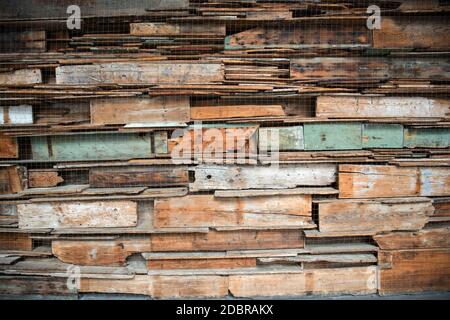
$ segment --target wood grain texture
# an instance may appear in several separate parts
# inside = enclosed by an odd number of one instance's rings
[[[4,167],[0,167],[0,194],[5,194],[18,193],[24,191],[27,187],[27,178],[26,168],[21,166],[8,166]]]
[[[419,167],[420,193],[421,196],[446,196],[450,195],[450,167]]]
[[[218,124],[216,125],[203,125],[200,127],[191,126],[185,130],[180,130],[179,135],[174,133],[168,141],[168,150],[172,157],[177,158],[181,158],[185,157],[189,158],[194,155],[202,155],[206,158],[212,158],[217,157],[223,159],[222,153],[232,153],[236,152],[243,155],[256,154],[257,150],[257,136],[258,125],[236,125]]]
[[[191,107],[191,120],[218,120],[238,118],[274,117],[283,116],[286,115],[281,105],[221,105],[217,106],[207,106]]]
[[[310,227],[312,222],[311,215],[311,195],[254,197],[248,198],[216,198],[212,195],[190,195],[180,198],[156,199],[154,206],[154,224],[155,228],[170,227],[207,227],[230,226],[264,227],[281,227],[285,226]]]
[[[0,250],[14,250],[27,251],[31,251],[33,248],[32,240],[29,235],[25,233],[11,232],[7,232],[5,233],[0,233]]]
[[[118,63],[83,65],[75,65],[61,66],[56,68],[56,84],[144,84],[189,84],[218,82],[224,80],[224,73],[222,65],[217,63],[191,63],[182,62],[178,63]],[[2,82],[0,76],[0,83]]]
[[[450,288],[450,249],[431,249],[403,250],[387,251],[381,250],[378,255],[380,267],[380,281],[379,294],[388,294],[412,292],[433,291],[448,291]]]
[[[262,249],[277,249],[300,248],[304,248],[304,240],[300,230],[255,230],[215,231],[212,230],[204,234],[199,233],[181,234],[172,233],[170,234],[155,234],[151,236],[152,251],[158,252],[161,251],[173,252],[180,251],[206,251],[229,250]]]
[[[272,48],[280,47],[287,48],[309,48],[313,47],[320,48],[348,48],[368,45],[369,39],[369,35],[366,27],[362,24],[341,24],[330,27],[319,24],[301,25],[295,28],[272,27],[268,26],[255,28],[234,34],[226,38],[225,43],[225,49],[249,49]]]
[[[80,3],[82,17],[94,16],[107,17],[114,16],[145,15],[148,11],[159,10],[168,10],[187,9],[189,5],[189,0],[148,0],[144,2],[140,0],[131,0],[126,3],[115,0],[96,0],[95,4],[87,2]],[[59,18],[65,19],[69,16],[66,11],[68,6],[74,4],[68,0],[62,0],[57,4],[51,0],[17,0],[14,4],[7,1],[2,0],[1,3],[4,9],[0,14],[0,18],[17,19],[35,19],[50,18],[54,19]]]
[[[186,96],[163,96],[159,97],[152,97],[146,98],[136,97],[108,99],[93,99],[90,104],[91,120],[91,124],[117,124],[140,123],[144,123],[171,122],[187,122],[190,120],[189,111],[189,98]]]
[[[418,168],[401,168],[393,166],[369,165],[339,165],[339,198],[365,198],[388,197],[398,197],[419,195],[420,191],[420,185],[418,177]]]
[[[55,187],[60,183],[65,180],[58,174],[60,173],[56,170],[47,170],[43,171],[37,170],[28,170],[28,186],[31,188],[38,188]]]
[[[0,133],[0,158],[7,159],[14,159],[19,157],[19,153],[17,139],[13,137],[6,136]]]
[[[91,187],[98,188],[121,187],[144,186],[162,187],[163,186],[178,186],[187,185],[189,181],[188,172],[186,168],[180,167],[133,167],[131,168],[119,168],[91,169],[89,173],[89,183]]]
[[[363,232],[367,231],[368,236],[375,233],[398,230],[418,230],[424,227],[428,220],[428,217],[433,214],[434,208],[430,200],[426,198],[410,198],[404,200],[400,199],[348,200],[331,200],[319,202],[319,230],[322,232]]]
[[[40,69],[20,69],[15,71],[7,72],[0,72],[0,85],[26,85],[37,84],[42,83],[42,75]]]
[[[230,166],[200,165],[194,168],[195,180],[190,186],[190,191],[211,190],[226,190],[255,189],[278,189],[293,188],[299,186],[322,186],[331,185],[336,179],[336,166],[332,164],[309,164],[300,166],[292,165],[285,165],[277,167],[254,166]]]
[[[171,36],[173,37],[187,35],[197,35],[202,36],[213,35],[224,36],[226,32],[225,28],[225,24],[220,23],[210,22],[206,29],[204,24],[190,22],[184,23],[130,23],[130,34],[138,36]]]
[[[121,266],[125,265],[127,257],[134,253],[151,251],[151,246],[150,237],[145,238],[133,238],[122,240],[87,241],[85,240],[81,241],[61,240],[52,241],[52,252],[60,261],[77,265],[117,266]]]
[[[228,293],[228,278],[223,276],[207,275],[178,276],[148,275],[136,275],[131,279],[122,280],[116,279],[106,279],[82,278],[80,292],[111,293],[120,293],[124,294],[128,293],[149,295],[155,298],[194,298],[217,297],[225,297]]]
[[[393,232],[374,236],[374,239],[380,248],[384,250],[399,250],[416,249],[439,248],[450,248],[450,227],[441,227],[437,228],[424,229],[413,232]]]
[[[137,203],[130,201],[102,201],[94,202],[87,201],[83,202],[58,202],[40,203],[18,204],[17,207],[19,219],[19,228],[31,229],[38,228],[85,228],[102,227],[106,228],[110,227],[131,227],[136,226],[137,220]]]
[[[326,57],[318,58],[297,58],[291,59],[290,72],[291,78],[299,80],[342,79],[349,79],[365,81],[368,79],[381,79],[385,80],[392,79],[449,79],[450,75],[448,58],[428,58],[406,57],[396,58],[380,57],[376,59],[364,57],[340,57],[336,58]]]
[[[147,268],[155,270],[180,269],[226,269],[252,267],[256,267],[256,258],[218,258],[198,257],[200,258],[184,259],[169,259],[147,260]]]
[[[370,294],[376,292],[376,267],[357,267],[353,268],[322,269],[310,270],[305,270],[299,273],[287,274],[229,275],[229,289],[233,296],[242,298],[255,297],[290,296],[295,295],[318,294],[326,295],[331,294]],[[319,278],[321,281],[314,281]]]
[[[450,32],[450,24],[447,18],[443,16],[417,16],[413,19],[406,17],[398,16],[400,17],[386,17],[381,20],[381,28],[373,31],[373,48],[403,48],[437,49],[445,49],[450,47],[447,40]]]

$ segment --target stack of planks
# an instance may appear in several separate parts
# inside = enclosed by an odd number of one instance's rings
[[[81,29],[68,30],[66,9],[73,1],[1,1],[0,32],[0,295],[52,295],[74,297],[84,293],[115,293],[148,295],[155,298],[297,296],[303,295],[376,294],[450,290],[450,7],[447,1],[380,1],[200,0],[98,1],[81,6]],[[377,5],[381,11],[381,29],[367,29],[368,5]],[[225,135],[233,140],[219,140]]]

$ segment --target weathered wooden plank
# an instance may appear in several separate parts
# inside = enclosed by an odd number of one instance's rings
[[[111,265],[121,266],[125,265],[127,257],[135,253],[151,251],[151,245],[150,238],[137,238],[133,237],[128,239],[107,241],[109,240],[88,241],[86,240],[81,241],[79,240],[56,240],[52,241],[52,252],[60,261],[77,265],[96,265],[113,266]]]
[[[372,266],[368,267],[362,267],[346,268],[305,270],[299,273],[282,274],[234,275],[229,275],[229,291],[236,297],[261,297],[284,296],[315,294],[327,295],[328,294],[368,294],[376,292],[376,267]],[[314,279],[320,279],[320,281],[314,281]]]
[[[157,157],[159,156],[163,156],[167,154],[168,154],[168,132],[166,131],[154,131],[153,135],[154,141],[154,152]]]
[[[171,252],[176,251],[206,251],[229,250],[264,249],[279,249],[300,248],[304,248],[304,240],[300,230],[247,230],[225,231],[218,232],[212,230],[207,233],[199,233],[181,234],[177,233],[165,234],[154,234],[151,238],[152,251],[158,252],[159,251]]]
[[[314,264],[319,263],[348,264],[346,265],[363,264],[369,264],[376,263],[377,259],[375,255],[371,254],[363,254],[318,254],[314,255],[306,254],[300,254],[296,256],[290,257],[280,257],[258,258],[258,262],[263,264],[292,263],[310,263]]]
[[[232,153],[236,152],[242,155],[256,154],[257,150],[258,126],[254,125],[234,125],[219,124],[215,125],[203,125],[198,127],[192,126],[186,129],[180,130],[179,135],[175,132],[168,141],[168,149],[173,158],[186,158],[190,159],[193,155],[202,155],[206,158],[216,158],[220,160],[224,158],[223,153]]]
[[[144,186],[152,186],[156,187],[167,186],[176,186],[187,185],[189,182],[188,172],[186,168],[180,167],[141,167],[126,168],[119,168],[91,169],[89,173],[89,183],[91,187],[98,188],[121,187]]]
[[[167,227],[207,227],[230,226],[272,227],[277,226],[284,227],[289,226],[310,227],[312,223],[311,214],[312,207],[311,200],[311,195],[295,195],[242,198],[216,198],[212,195],[190,195],[180,198],[155,199],[154,207],[154,226],[158,228]]]
[[[31,188],[41,188],[54,187],[65,180],[58,174],[60,173],[56,170],[28,170],[28,186]]]
[[[110,293],[135,294],[142,294],[151,296],[157,298],[180,298],[225,297],[228,293],[228,278],[224,276],[205,275],[172,276],[154,275],[137,275],[132,279],[121,280],[119,279],[107,279],[81,278],[80,292]]]
[[[187,9],[189,5],[189,0],[167,0],[163,1],[157,0],[131,0],[124,3],[123,1],[97,0],[93,3],[80,3],[81,15],[85,17],[93,16],[100,17],[138,15],[145,15],[148,10],[168,10]],[[51,0],[19,0],[12,3],[6,0],[1,0],[0,3],[3,9],[0,14],[0,18],[5,19],[39,19],[50,18],[54,19],[58,18],[67,19],[68,15],[67,8],[74,3],[69,0],[60,0],[57,4]]]
[[[380,248],[384,250],[399,250],[416,249],[439,248],[446,248],[450,247],[450,227],[443,227],[441,228],[437,228],[425,229],[413,232],[395,232],[373,236],[374,238]]]
[[[418,172],[417,168],[398,167],[394,166],[370,165],[339,165],[339,198],[365,198],[388,197],[398,197],[419,195],[420,191],[420,184],[418,178]]]
[[[416,97],[399,97],[377,96],[317,96],[316,116],[320,118],[442,118],[447,117],[450,112],[450,101],[447,99]]]
[[[282,106],[280,105],[222,105],[218,106],[207,106],[191,107],[191,120],[219,120],[237,118],[245,118],[268,117],[274,117],[285,116],[286,114]]]
[[[199,256],[198,258],[184,259],[167,259],[147,260],[147,265],[148,269],[216,269],[239,268],[252,267],[256,267],[256,258],[250,258],[246,257],[238,258],[235,257],[231,258],[224,257],[220,258],[215,258],[203,257]]]
[[[428,291],[448,291],[450,288],[450,249],[438,249],[385,251],[383,250],[379,251],[378,259],[381,267],[380,273],[379,294],[386,294]]]
[[[450,32],[450,24],[447,16],[416,16],[412,19],[406,16],[386,17],[381,20],[381,25],[379,29],[375,29],[373,33],[373,47],[385,49],[392,48],[410,48],[436,50],[443,49],[448,49],[450,46],[448,42],[448,36]]]
[[[207,25],[200,23],[189,22],[185,23],[130,23],[130,34],[137,36],[171,36],[173,37],[187,35],[200,35],[198,36],[212,35],[225,36],[226,32],[225,28],[225,24],[221,23],[217,23],[209,21]]]
[[[262,189],[240,190],[237,191],[233,190],[219,190],[214,192],[214,196],[220,198],[250,197],[272,196],[283,195],[334,195],[339,194],[339,191],[333,188],[329,187],[306,187],[304,188],[300,188],[282,189],[278,190],[274,189]]]
[[[25,233],[11,232],[5,233],[0,233],[0,250],[13,250],[30,251],[33,249],[33,245],[32,240],[29,235]]]
[[[304,136],[305,150],[339,150],[358,149],[362,149],[361,123],[347,123],[304,123]]]
[[[8,166],[4,167],[0,167],[0,194],[6,194],[17,193],[21,192],[27,188],[26,169],[25,167],[17,166]]]
[[[152,156],[151,141],[150,134],[146,133],[142,134],[128,133],[96,133],[94,134],[81,134],[71,135],[35,137],[31,137],[32,154],[34,160],[67,160],[71,161],[82,160],[113,160],[139,158],[148,158]]]
[[[367,123],[363,123],[362,126],[362,148],[403,148],[403,126],[398,124],[389,124]]]
[[[190,63],[186,62],[170,63],[155,63],[104,63],[88,65],[73,65],[61,66],[56,68],[56,84],[124,84],[193,84],[200,83],[202,84],[216,82],[224,80],[224,72],[222,64],[218,63]],[[0,77],[0,84],[2,82]]]
[[[275,127],[259,128],[259,149],[263,150],[275,152],[279,151],[298,150],[304,150],[303,126],[291,126],[289,127]]]
[[[33,123],[33,111],[31,105],[20,105],[18,106],[0,106],[0,124],[29,124]]]
[[[17,206],[19,221],[19,228],[72,228],[76,227],[80,228],[109,227],[131,227],[136,226],[137,220],[137,203],[130,201],[100,201],[96,202],[88,201],[83,202],[56,202],[40,203],[18,204]]]
[[[419,167],[420,193],[421,196],[445,196],[450,195],[450,167]]]
[[[42,83],[42,75],[40,69],[20,69],[15,71],[7,72],[0,72],[0,85],[24,85],[37,84]]]
[[[281,189],[294,188],[298,186],[324,186],[331,185],[336,179],[336,165],[332,164],[309,164],[305,165],[284,165],[275,167],[269,166],[228,166],[206,165],[200,165],[194,168],[195,180],[190,186],[190,191],[213,190],[230,190],[253,189]]]
[[[54,295],[60,297],[72,296],[75,300],[77,296],[76,290],[70,290],[67,285],[67,279],[65,278],[38,276],[35,275],[31,276],[9,275],[0,275],[0,294],[5,295],[11,295],[21,297],[25,295],[40,295],[48,298],[49,295]]]
[[[6,136],[0,133],[0,158],[9,159],[19,158],[19,153],[17,139],[13,137]]]
[[[20,31],[18,32],[5,32],[0,35],[0,52],[17,52],[15,53],[24,52],[46,52],[46,35],[45,31]]]
[[[228,36],[225,40],[225,49],[229,50],[242,49],[279,48],[346,48],[363,47],[369,45],[369,34],[365,25],[361,23],[355,24],[342,24],[330,26],[322,24],[305,24],[299,25],[294,28],[290,27],[268,26],[260,27],[251,29]]]
[[[424,198],[409,198],[404,200],[400,199],[348,200],[334,200],[320,201],[318,205],[319,209],[319,228],[320,232],[363,232],[367,231],[368,236],[374,233],[398,230],[419,230],[428,222],[428,218],[434,211],[431,200]]]
[[[376,59],[365,57],[343,57],[335,58],[321,57],[319,58],[299,58],[291,59],[290,74],[292,79],[303,80],[314,80],[345,79],[362,80],[374,78],[375,79],[450,79],[449,62],[447,58],[429,58],[407,57],[396,58],[378,57]]]
[[[441,147],[450,147],[450,128],[405,128],[404,135],[404,146],[408,148],[417,148],[424,147],[422,148]]]
[[[163,96],[159,97],[149,97],[145,98],[139,97],[134,97],[107,99],[95,99],[91,100],[90,108],[91,112],[91,124],[117,124],[140,123],[150,123],[170,121],[179,122],[186,122],[190,121],[189,110],[189,98],[186,96]]]

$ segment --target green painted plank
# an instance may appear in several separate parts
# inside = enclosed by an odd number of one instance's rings
[[[259,128],[259,149],[268,151],[272,150],[277,151],[300,150],[304,150],[303,126],[292,126],[288,127],[277,127]],[[277,144],[278,141],[278,149],[276,146],[272,146],[272,140],[273,138]]]
[[[403,126],[399,124],[386,124],[368,123],[363,125],[362,130],[362,144],[363,148],[403,148]]]
[[[341,150],[362,149],[361,123],[355,122],[341,122],[337,123],[304,123],[304,136],[305,150]]]
[[[404,133],[404,146],[409,148],[422,147],[449,147],[450,143],[450,128],[405,128]]]
[[[150,134],[124,133],[99,133],[95,134],[84,134],[36,137],[31,137],[32,155],[34,160],[59,160],[64,161],[71,160],[75,161],[92,160],[120,160],[138,158],[147,158],[152,156],[151,141]]]

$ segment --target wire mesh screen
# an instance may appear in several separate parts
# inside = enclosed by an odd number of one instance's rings
[[[115,293],[145,295],[153,298],[232,297],[286,297],[344,295],[371,295],[450,290],[449,218],[450,214],[449,126],[450,30],[449,1],[279,0],[170,0],[97,1],[1,0],[0,25],[0,296],[42,295],[73,296],[94,293]]]

